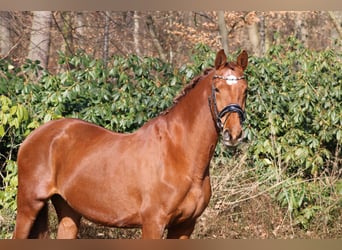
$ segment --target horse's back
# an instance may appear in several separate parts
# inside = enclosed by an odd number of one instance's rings
[[[82,149],[82,147],[86,147],[86,143],[92,144],[89,138],[100,137],[104,135],[110,134],[110,131],[90,123],[77,119],[60,119],[52,121],[46,123],[35,130],[25,139],[19,149],[17,162],[18,164],[19,189],[23,190],[28,187],[32,190],[34,190],[34,186],[47,196],[47,193],[52,193],[55,188],[54,181],[59,170],[56,168],[64,168],[58,163],[62,161],[75,161],[78,157],[76,149]]]

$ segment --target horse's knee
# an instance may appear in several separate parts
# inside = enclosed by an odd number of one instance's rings
[[[160,222],[150,220],[147,222],[143,223],[142,228],[142,238],[145,239],[160,239],[164,236],[163,235],[165,228],[165,224]]]

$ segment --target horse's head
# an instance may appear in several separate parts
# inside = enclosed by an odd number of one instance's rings
[[[244,76],[244,70],[246,69],[248,62],[248,55],[246,51],[243,51],[238,57],[236,62],[231,62],[227,63],[227,59],[223,50],[220,50],[217,54],[215,61],[215,71],[212,82],[212,95],[210,99],[210,105],[218,130],[222,133],[223,141],[226,146],[236,146],[243,138],[242,124],[245,118],[245,105],[247,93],[247,82]]]

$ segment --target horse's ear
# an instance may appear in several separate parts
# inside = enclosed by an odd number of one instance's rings
[[[244,71],[247,67],[248,63],[248,55],[246,51],[244,49],[240,54],[237,59],[237,63]]]
[[[225,65],[226,63],[227,58],[223,49],[222,49],[217,53],[215,61],[215,69],[218,69]]]

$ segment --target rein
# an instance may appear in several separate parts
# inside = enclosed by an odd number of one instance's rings
[[[244,112],[239,104],[237,104],[233,103],[226,106],[219,112],[217,107],[216,96],[215,91],[216,93],[216,89],[213,83],[212,86],[212,90],[211,97],[208,98],[209,106],[218,130],[221,132],[223,131],[224,123],[222,123],[221,119],[228,113],[234,113],[232,112],[238,113],[240,119],[240,123],[242,124],[246,118],[245,112]],[[222,79],[227,81],[227,83],[232,82],[236,82],[230,84],[234,84],[239,80],[244,79],[245,79],[245,76],[237,77],[231,78],[233,77],[225,77],[217,75],[213,75],[213,79],[217,78]]]

